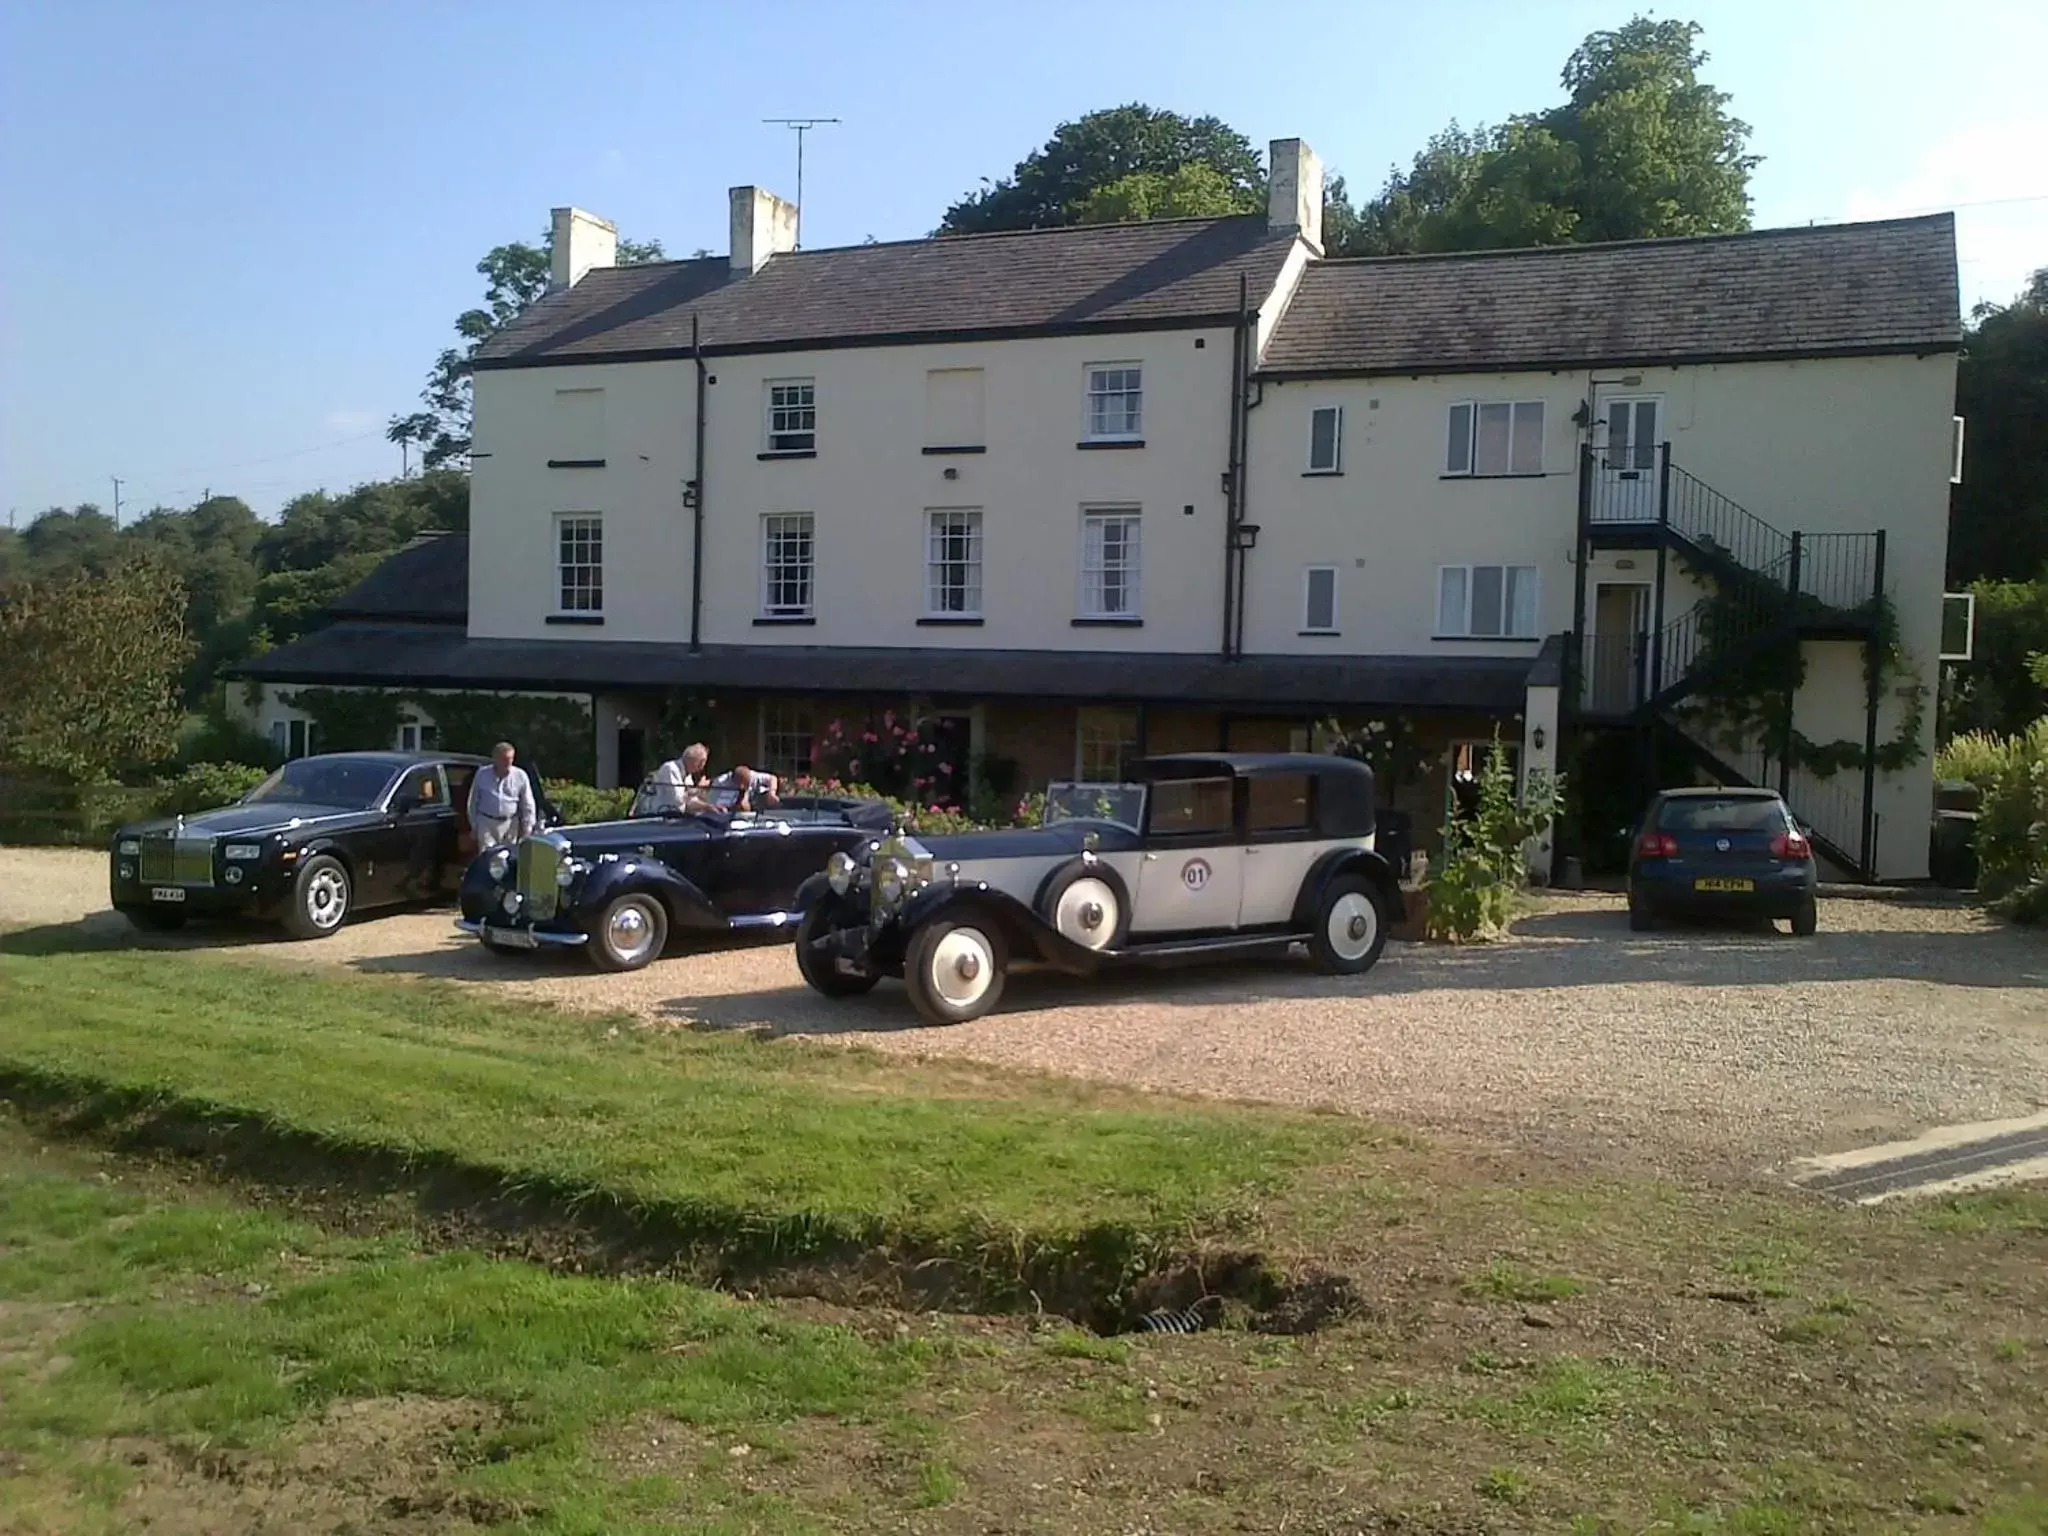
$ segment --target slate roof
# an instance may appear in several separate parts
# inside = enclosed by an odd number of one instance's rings
[[[465,625],[468,605],[468,537],[466,533],[439,533],[422,536],[384,560],[357,584],[344,593],[327,610],[329,617]]]
[[[1269,344],[1261,372],[1273,375],[1448,372],[1952,350],[1960,346],[1961,327],[1953,217],[1947,215],[1703,237],[1438,256],[1333,260],[1311,264]]]
[[[1254,308],[1269,294],[1294,238],[1269,231],[1263,214],[1216,219],[1173,220],[954,237],[794,252],[776,256],[751,277],[732,273],[725,256],[592,271],[570,290],[540,299],[481,349],[477,364],[485,368],[687,353],[695,313],[706,351],[768,350],[908,341],[941,335],[1043,333],[1091,329],[1140,329],[1235,315],[1240,275],[1247,277]]]
[[[999,699],[1166,703],[1264,713],[1302,713],[1337,707],[1372,707],[1421,712],[1513,712],[1523,708],[1531,658],[1453,656],[1251,657],[1230,663],[1204,654],[708,645],[694,654],[682,643],[480,639],[437,625],[341,621],[238,666],[235,676],[312,685],[583,691],[679,687],[765,693],[891,696],[918,694]]]

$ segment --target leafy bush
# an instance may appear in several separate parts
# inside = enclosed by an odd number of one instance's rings
[[[546,779],[544,783],[548,796],[568,824],[583,824],[620,819],[629,813],[635,791],[631,788],[604,789],[567,779]]]
[[[88,846],[103,845],[119,825],[151,815],[154,790],[107,783],[76,784],[44,778],[0,777],[0,843],[27,845]]]
[[[1561,788],[1553,777],[1532,773],[1525,794],[1517,798],[1513,771],[1496,741],[1496,750],[1489,755],[1480,772],[1478,805],[1469,818],[1455,818],[1447,829],[1440,864],[1430,879],[1426,922],[1429,938],[1459,942],[1491,935],[1506,925],[1514,899],[1528,878],[1523,846],[1550,826],[1557,813]]]
[[[1975,841],[1979,865],[1979,890],[1987,897],[2003,900],[2006,912],[2019,921],[2037,921],[2048,912],[2048,717],[2042,718],[2017,735],[2005,738],[1979,737],[1949,759],[1983,790]]]
[[[885,795],[927,806],[940,781],[953,775],[956,764],[940,760],[940,747],[914,722],[901,721],[893,710],[886,710],[877,718],[864,721],[832,720],[815,742],[813,766],[819,776],[873,785]]]
[[[1935,776],[1937,780],[1967,781],[1987,794],[1999,774],[2011,759],[2011,741],[1987,732],[1973,731],[1957,735],[1937,752],[1935,759]]]
[[[239,800],[266,777],[268,769],[230,761],[226,763],[195,763],[174,777],[157,782],[151,810],[158,815],[188,815],[230,804]]]

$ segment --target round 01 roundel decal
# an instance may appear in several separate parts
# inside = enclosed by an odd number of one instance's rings
[[[1183,866],[1181,877],[1184,887],[1190,892],[1199,892],[1205,888],[1211,875],[1211,867],[1206,860],[1198,857],[1189,859]]]

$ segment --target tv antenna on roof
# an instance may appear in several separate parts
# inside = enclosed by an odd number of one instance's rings
[[[783,126],[795,132],[797,140],[796,213],[794,246],[801,249],[801,223],[803,212],[803,182],[804,136],[810,129],[825,125],[837,125],[841,120],[834,118],[770,118],[761,120],[766,124]]]

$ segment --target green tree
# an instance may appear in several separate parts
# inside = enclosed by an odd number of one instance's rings
[[[1749,126],[1728,113],[1729,96],[1698,78],[1709,56],[1697,45],[1702,29],[1693,22],[1636,17],[1619,29],[1592,33],[1570,57],[1561,75],[1569,99],[1548,111],[1513,117],[1496,127],[1466,131],[1455,124],[1431,139],[1406,172],[1394,170],[1379,195],[1360,210],[1356,233],[1335,248],[1344,254],[1401,254],[1733,232],[1750,227],[1749,177],[1759,160],[1747,152]]]
[[[2026,582],[2048,570],[2048,266],[2035,272],[2026,291],[2009,305],[1981,304],[1974,310],[1958,372],[1956,405],[1966,424],[1964,478],[1953,500],[1948,563],[1950,580],[1958,584],[1986,578]],[[1984,605],[1980,596],[1980,645]]]
[[[84,568],[16,584],[0,603],[0,764],[81,783],[104,780],[119,770],[169,759],[184,712],[179,687],[192,647],[184,628],[186,595],[174,569],[159,553],[144,550],[129,554],[101,572]]]
[[[1265,181],[1259,155],[1248,139],[1215,117],[1191,118],[1136,102],[1090,113],[1058,126],[1048,141],[1004,177],[959,200],[948,209],[939,233],[966,234],[1063,226],[1102,220],[1088,217],[1092,200],[1125,183],[1117,198],[1131,204],[1158,197],[1162,185],[1190,167],[1204,167],[1215,179],[1203,182],[1203,194],[1232,205],[1229,211],[1262,205]],[[1098,214],[1108,205],[1095,203]]]
[[[101,512],[95,504],[86,503],[69,510],[52,507],[29,524],[19,536],[24,574],[31,577],[83,569],[103,570],[111,566],[121,554],[121,540],[112,518]]]
[[[391,417],[385,434],[391,443],[417,446],[425,469],[461,464],[468,457],[473,411],[472,364],[478,349],[547,291],[551,276],[553,235],[550,227],[538,245],[516,242],[497,246],[478,262],[476,271],[487,280],[483,306],[465,311],[454,322],[460,344],[443,350],[436,359],[421,395],[423,410]],[[617,265],[636,265],[666,259],[660,242],[618,241]]]
[[[1206,162],[1195,162],[1168,172],[1144,171],[1131,174],[1090,193],[1081,205],[1079,223],[1118,223],[1170,218],[1218,217],[1258,210],[1258,195],[1233,184],[1225,174]]]

